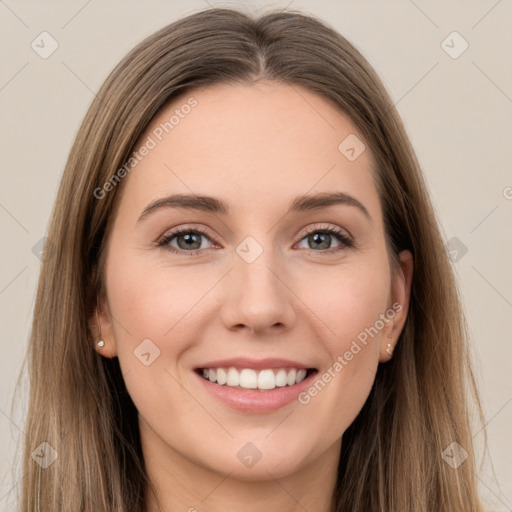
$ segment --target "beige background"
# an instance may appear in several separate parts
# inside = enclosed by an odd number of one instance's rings
[[[289,7],[320,15],[356,45],[380,74],[399,110],[425,173],[447,242],[456,237],[468,250],[463,256],[459,251],[453,264],[459,280],[470,326],[477,377],[483,395],[490,449],[479,476],[481,492],[491,511],[512,511],[512,449],[509,435],[512,424],[512,338],[511,334],[512,300],[512,229],[511,117],[512,111],[512,2],[508,0],[433,2],[405,0],[385,2],[347,0],[303,2],[296,0]],[[263,3],[200,1],[24,1],[6,0],[0,2],[1,51],[0,104],[2,118],[1,143],[0,229],[2,242],[0,280],[1,342],[0,381],[0,510],[13,510],[19,477],[13,470],[13,461],[19,454],[18,445],[23,438],[24,384],[13,411],[10,405],[28,338],[40,262],[33,249],[43,237],[66,158],[79,125],[94,94],[118,60],[141,39],[183,15],[211,6],[238,6],[251,12],[262,12],[267,4],[284,7],[291,2]],[[30,45],[45,30],[59,43],[56,51],[44,60]],[[451,58],[463,48],[464,41],[452,36],[442,43],[455,30],[470,46],[458,58]],[[475,442],[481,447],[483,433],[475,428]],[[491,459],[497,476],[493,477]]]

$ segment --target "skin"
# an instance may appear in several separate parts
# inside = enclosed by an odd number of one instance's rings
[[[193,91],[167,105],[153,121],[144,138],[192,95],[199,103],[126,177],[107,248],[105,276],[107,296],[98,313],[105,358],[118,356],[129,392],[137,408],[145,462],[163,509],[167,512],[194,510],[251,512],[262,510],[296,511],[299,503],[305,510],[333,511],[332,501],[342,435],[361,409],[371,389],[377,367],[390,359],[388,343],[394,347],[406,319],[413,265],[409,250],[400,254],[400,269],[392,276],[386,248],[380,201],[371,168],[372,157],[368,148],[354,161],[349,161],[337,147],[350,134],[359,134],[350,119],[321,97],[298,86],[261,82],[255,86],[222,84]],[[396,302],[403,307],[306,406],[296,402],[267,414],[252,414],[234,410],[215,401],[191,371],[201,363],[227,357],[282,357],[309,363],[323,374],[365,328],[370,328]],[[158,209],[139,222],[138,218],[149,203],[175,193],[209,195],[226,201],[233,215],[169,208]],[[371,221],[355,206],[336,205],[314,211],[285,214],[290,202],[299,194],[342,191],[358,199],[370,213]],[[169,243],[182,254],[174,254],[156,243],[177,226],[208,231],[201,238],[201,254],[189,255],[182,236]],[[344,247],[334,235],[319,247],[306,236],[306,229],[337,227],[352,238],[356,247]],[[250,265],[236,253],[236,247],[249,235],[264,249],[261,255]],[[161,354],[147,367],[132,353],[143,339],[151,339]],[[247,442],[253,443],[263,455],[253,467],[245,467],[236,454]],[[149,498],[148,511],[157,511],[156,499]],[[96,317],[91,322],[94,332],[99,332]]]

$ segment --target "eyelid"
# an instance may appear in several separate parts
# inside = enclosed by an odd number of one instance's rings
[[[353,237],[348,231],[336,225],[332,224],[322,225],[316,222],[314,225],[307,228],[303,231],[301,231],[297,244],[301,242],[309,235],[315,233],[326,233],[338,240],[339,244],[337,247],[318,251],[313,249],[305,248],[304,250],[311,254],[325,256],[337,255],[339,253],[348,249],[356,249],[357,247]]]
[[[334,248],[317,251],[313,249],[303,249],[310,253],[329,254],[337,253],[342,250],[355,247],[355,243],[351,234],[346,230],[336,225],[326,223],[325,224],[316,223],[300,231],[297,235],[298,239],[294,246],[299,243],[310,234],[318,232],[325,232],[338,239],[340,245]],[[174,248],[170,246],[168,242],[183,233],[187,233],[194,232],[209,239],[213,243],[219,245],[215,237],[206,226],[198,224],[189,224],[185,226],[181,225],[174,228],[170,228],[156,240],[156,245],[176,254],[193,255],[203,253],[209,249],[199,249],[187,251]]]
[[[215,236],[208,227],[201,224],[193,224],[179,225],[175,227],[167,229],[164,233],[157,238],[156,243],[158,245],[163,245],[166,240],[173,238],[183,233],[196,232],[202,236],[204,236],[214,243],[218,243]],[[195,251],[183,251],[189,254],[193,253]]]
[[[326,224],[316,223],[310,226],[299,232],[300,240],[312,233],[325,231],[330,232],[334,232],[347,239],[353,244],[353,236],[349,232],[349,231],[334,224],[324,223]]]

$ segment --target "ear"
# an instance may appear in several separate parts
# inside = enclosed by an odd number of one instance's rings
[[[89,320],[89,327],[93,337],[93,348],[101,355],[108,358],[112,358],[117,356],[117,348],[114,335],[112,318],[108,306],[106,299],[97,299],[97,305],[94,309],[94,312]],[[99,347],[98,343],[99,341],[103,341],[104,345]]]
[[[408,250],[404,250],[398,254],[399,261],[399,265],[392,277],[390,298],[391,296],[391,302],[388,306],[388,310],[395,312],[394,316],[386,325],[382,332],[380,351],[379,362],[385,362],[390,360],[395,347],[406,320],[410,299],[410,295],[413,272],[413,258],[412,253]]]

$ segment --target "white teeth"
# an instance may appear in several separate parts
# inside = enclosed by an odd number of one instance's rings
[[[266,369],[258,371],[248,368],[238,371],[234,366],[227,369],[223,368],[211,368],[202,370],[203,377],[211,382],[230,387],[239,387],[249,389],[271,390],[280,387],[291,386],[302,382],[305,378],[307,373],[307,369]]]
[[[224,369],[222,368],[218,368],[217,371],[217,383],[221,385],[222,385],[226,384],[227,380],[227,375]]]
[[[283,387],[287,385],[287,374],[285,370],[283,369],[279,369],[275,376],[275,383],[276,387]]]
[[[257,381],[257,385],[258,389],[273,389],[276,387],[275,380],[274,372],[271,370],[263,370],[258,374]]]
[[[290,385],[294,385],[296,382],[296,373],[297,373],[295,369],[293,369],[289,371],[287,375],[287,384]]]
[[[304,369],[300,369],[297,373],[296,379],[296,383],[300,383],[301,382],[305,379],[307,371]]]
[[[233,386],[235,387],[239,385],[240,383],[240,375],[238,371],[234,368],[229,368],[227,375],[227,380],[226,384],[229,386]]]
[[[240,381],[239,385],[244,388],[255,389],[258,387],[258,382],[257,375],[255,371],[251,369],[243,369],[240,373]]]

